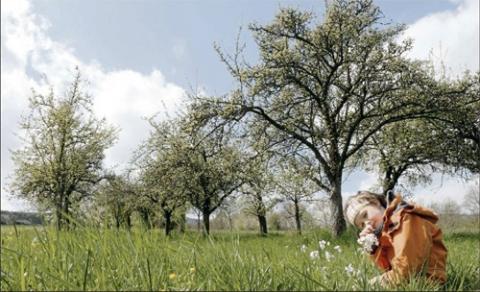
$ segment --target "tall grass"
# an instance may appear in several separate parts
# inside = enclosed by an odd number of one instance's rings
[[[374,290],[383,288],[368,286],[368,280],[380,273],[365,256],[358,252],[353,233],[348,233],[334,241],[326,231],[313,231],[303,236],[287,233],[279,233],[261,237],[255,234],[218,233],[206,238],[196,233],[176,234],[167,239],[159,230],[135,230],[131,231],[80,227],[70,231],[58,232],[51,228],[11,227],[1,227],[1,290],[201,290]],[[476,233],[447,234],[445,242],[449,250],[448,267],[448,283],[443,287],[433,286],[422,279],[414,279],[396,288],[403,290],[459,290],[480,289],[480,234]],[[331,244],[323,250],[319,249],[319,240],[328,240]],[[310,251],[319,250],[318,258],[310,258]],[[325,251],[334,256],[328,260]],[[346,268],[350,263],[354,270]],[[337,244],[341,250],[334,249]],[[305,244],[305,251],[300,250]]]

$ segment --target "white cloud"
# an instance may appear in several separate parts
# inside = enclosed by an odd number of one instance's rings
[[[26,113],[31,88],[46,90],[51,83],[57,94],[63,94],[66,85],[72,80],[74,67],[78,66],[89,83],[87,90],[94,98],[94,111],[98,116],[106,118],[109,123],[121,128],[119,140],[107,153],[106,161],[108,166],[125,166],[137,145],[148,135],[149,125],[141,118],[159,113],[159,117],[173,116],[183,103],[185,95],[184,89],[166,80],[160,71],[155,69],[148,75],[130,70],[106,71],[94,59],[85,62],[77,57],[73,49],[50,38],[48,34],[48,28],[51,24],[44,18],[32,12],[30,3],[26,0],[17,0],[13,1],[1,1],[1,43],[2,47],[1,64],[1,80],[2,84],[1,99],[2,148],[1,153],[2,186],[1,195],[2,209],[25,209],[25,204],[17,200],[9,200],[5,191],[6,179],[11,174],[13,166],[8,149],[18,148],[20,144],[14,133],[17,132],[19,119],[22,113]]]
[[[180,87],[174,84],[167,82],[159,70],[154,70],[151,74],[146,76],[134,71],[124,70],[105,74],[99,77],[100,80],[92,93],[95,97],[95,105],[94,109],[97,115],[103,117],[121,129],[119,139],[119,143],[108,152],[110,155],[107,159],[107,165],[119,164],[125,166],[128,162],[129,156],[141,140],[146,139],[149,132],[149,127],[143,117],[149,117],[158,113],[160,117],[164,118],[175,115],[177,110],[181,107],[185,91]]]
[[[456,9],[431,14],[424,17],[415,22],[406,30],[405,35],[414,39],[414,47],[410,53],[410,57],[420,59],[433,59],[436,69],[441,69],[440,65],[442,61],[446,67],[446,73],[450,76],[455,76],[462,73],[467,69],[471,71],[475,71],[479,70],[479,0],[464,0],[462,1],[453,1],[458,4]]]
[[[163,109],[171,113],[177,108],[179,100],[178,99],[184,95],[184,90],[176,85],[167,82],[160,71],[154,70],[150,75],[146,76],[134,71],[126,70],[105,74],[95,89],[94,94],[96,101],[95,107],[98,113],[104,115],[109,119],[117,121],[121,120],[123,115],[131,113],[133,108],[136,113],[150,116]]]
[[[378,177],[379,177],[376,173],[372,173],[370,172],[365,175],[367,175],[366,179],[362,180],[359,187],[359,190],[363,190],[375,192],[379,192],[380,191]]]
[[[478,176],[473,176],[470,180],[465,180],[458,178],[450,176],[442,176],[437,174],[432,178],[434,178],[433,182],[429,186],[423,187],[419,187],[415,188],[413,192],[415,200],[420,203],[428,204],[432,202],[440,202],[444,201],[448,199],[455,201],[461,205],[464,199],[465,194],[478,183]]]

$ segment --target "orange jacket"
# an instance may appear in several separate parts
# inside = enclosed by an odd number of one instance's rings
[[[396,212],[394,212],[403,199],[398,194],[385,211],[383,218],[383,228],[380,235],[379,241],[379,245],[372,255],[376,265],[387,271],[382,276],[382,282],[393,284],[407,278],[411,275],[422,274],[427,276],[427,278],[443,284],[446,280],[446,264],[447,250],[442,241],[442,233],[439,227],[435,224],[438,219],[437,215],[431,210],[417,205],[408,205]]]

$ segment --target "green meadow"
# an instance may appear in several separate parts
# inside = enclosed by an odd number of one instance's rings
[[[209,238],[192,231],[182,234],[176,233],[168,239],[161,231],[134,229],[132,231],[84,227],[60,232],[48,227],[1,227],[1,290],[142,290],[146,291],[171,290],[359,290],[385,290],[380,287],[368,285],[368,280],[380,273],[359,249],[352,230],[334,240],[326,230],[311,231],[302,235],[291,233],[273,233],[263,237],[254,233],[214,232]],[[476,231],[446,232],[445,240],[448,250],[448,281],[445,286],[433,286],[420,278],[415,278],[394,289],[404,290],[480,290],[480,233]],[[323,250],[319,245],[321,240],[326,242]]]

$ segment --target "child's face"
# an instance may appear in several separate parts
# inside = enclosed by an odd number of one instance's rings
[[[366,225],[371,224],[374,229],[376,229],[381,224],[383,216],[383,214],[385,210],[382,206],[373,204],[371,204],[362,208],[355,219],[355,225],[359,228],[363,229]]]

